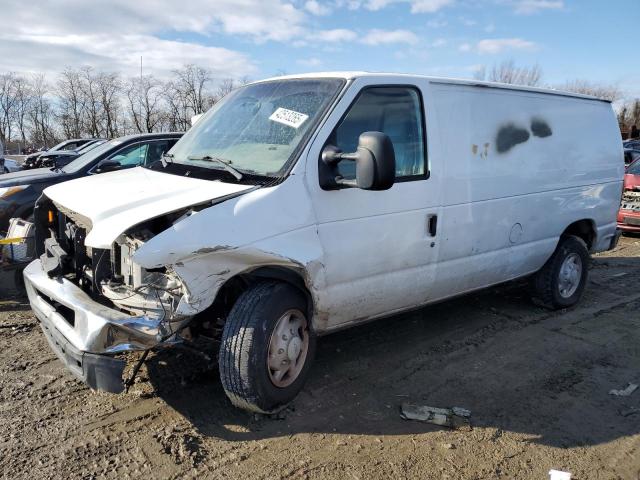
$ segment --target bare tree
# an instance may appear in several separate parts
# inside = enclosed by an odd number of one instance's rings
[[[162,120],[163,114],[161,101],[162,97],[162,92],[161,83],[151,75],[147,75],[140,78],[135,78],[130,80],[127,92],[127,96],[129,104],[129,112],[132,119],[135,130],[140,133],[153,132]]]
[[[121,108],[121,99],[122,83],[118,74],[114,73],[105,73],[103,72],[97,75],[97,88],[103,114],[103,127],[104,135],[109,138],[117,137],[120,132],[118,123],[119,115]]]
[[[87,134],[92,137],[97,137],[101,136],[103,129],[102,123],[103,111],[103,106],[100,100],[99,95],[98,75],[94,71],[92,67],[88,66],[80,67],[79,73],[81,82],[80,87],[83,98],[83,102],[85,107],[85,130]]]
[[[21,149],[25,148],[27,141],[27,123],[29,111],[31,104],[31,100],[32,90],[27,79],[23,77],[17,77],[15,84],[15,98],[13,119],[20,135],[21,145]]]
[[[636,127],[640,126],[640,99],[635,99],[622,105],[618,113],[618,121],[620,128],[622,132],[630,132],[631,128],[635,125]]]
[[[12,132],[15,98],[15,91],[16,75],[13,73],[8,73],[0,75],[0,139],[6,144],[10,142],[12,138]]]
[[[506,60],[499,64],[494,64],[489,73],[484,65],[474,74],[474,78],[478,80],[485,80],[502,83],[529,86],[540,86],[542,79],[542,72],[541,67],[537,64],[530,66],[518,67],[513,60]]]
[[[577,79],[577,80],[570,81],[558,87],[558,89],[571,92],[594,96],[600,98],[611,101],[617,100],[621,97],[621,93],[618,87],[614,85],[601,84],[589,82],[590,81]]]
[[[216,101],[218,101],[236,88],[235,81],[230,78],[226,78],[219,83],[214,96]]]
[[[53,124],[55,118],[52,104],[50,99],[51,95],[50,87],[47,83],[44,74],[35,74],[31,80],[31,96],[28,115],[31,126],[31,141],[38,146],[51,146],[55,141],[55,132]]]
[[[170,81],[165,84],[164,91],[164,98],[167,108],[167,126],[169,130],[176,131],[184,131],[188,129],[190,125],[190,119],[193,114],[188,104],[186,93],[176,81]]]
[[[58,114],[64,134],[68,137],[79,137],[83,135],[86,105],[86,100],[82,83],[81,72],[67,67],[60,75],[57,83],[59,100],[59,110]]]
[[[206,110],[208,93],[206,89],[207,84],[211,81],[211,71],[192,64],[188,64],[181,69],[173,72],[176,77],[175,86],[183,95],[186,106],[190,108],[194,115],[202,113]]]

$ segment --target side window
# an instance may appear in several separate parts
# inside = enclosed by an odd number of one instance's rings
[[[114,156],[109,158],[110,160],[119,162],[122,167],[130,167],[140,165],[144,163],[149,145],[147,144],[136,144],[127,147],[117,152]]]
[[[356,152],[359,134],[368,131],[379,131],[388,135],[393,143],[396,161],[396,178],[420,176],[426,174],[425,161],[423,119],[421,99],[417,89],[409,87],[371,87],[362,91],[344,118],[332,133],[329,142],[345,152]],[[339,173],[346,179],[355,179],[355,163],[343,161],[339,165]]]
[[[164,140],[160,141],[151,142],[148,147],[147,158],[145,164],[149,165],[161,159],[162,155],[168,151],[176,142],[178,140]]]

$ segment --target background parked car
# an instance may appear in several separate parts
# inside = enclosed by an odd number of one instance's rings
[[[624,187],[621,205],[617,219],[618,227],[625,232],[640,232],[640,159],[637,159],[626,168],[624,179]],[[625,161],[626,159],[626,150],[625,152]]]
[[[640,144],[638,148],[638,149],[625,148],[624,151],[624,161],[626,166],[628,166],[635,162],[636,160],[640,159]]]
[[[631,140],[628,140],[623,142],[623,146],[625,149],[629,149],[640,150],[640,139],[635,139]]]
[[[86,143],[77,149],[75,150],[57,150],[59,151],[46,152],[36,159],[32,168],[60,168],[68,164],[76,158],[84,154],[107,141],[106,139],[95,139]]]
[[[163,153],[169,150],[183,134],[179,133],[158,133],[126,136],[106,142],[91,150],[60,169],[42,168],[21,171],[0,176],[0,232],[6,232],[11,218],[29,219],[32,214],[35,202],[45,188],[58,183],[92,174],[150,164],[160,159]]]
[[[86,138],[82,139],[71,139],[61,142],[50,149],[45,149],[34,153],[27,156],[23,165],[24,169],[34,168],[35,162],[42,154],[62,150],[74,150],[79,148],[88,142],[92,141],[92,138]]]
[[[9,173],[21,170],[23,167],[14,160],[5,157],[0,159],[0,173]]]

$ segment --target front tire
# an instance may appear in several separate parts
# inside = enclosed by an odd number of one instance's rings
[[[588,274],[589,253],[585,241],[575,236],[562,237],[554,253],[541,269],[533,276],[532,283],[534,297],[547,307],[553,309],[560,309],[572,307],[580,300],[586,286]]]
[[[284,407],[297,395],[304,385],[315,351],[315,340],[308,316],[307,299],[297,288],[285,283],[266,281],[252,286],[239,297],[228,316],[223,332],[219,355],[219,368],[221,381],[226,394],[236,407],[260,413],[273,413]]]

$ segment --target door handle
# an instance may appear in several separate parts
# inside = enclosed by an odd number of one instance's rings
[[[433,214],[428,216],[428,232],[431,237],[435,237],[437,232],[437,220],[438,218],[436,214]]]

